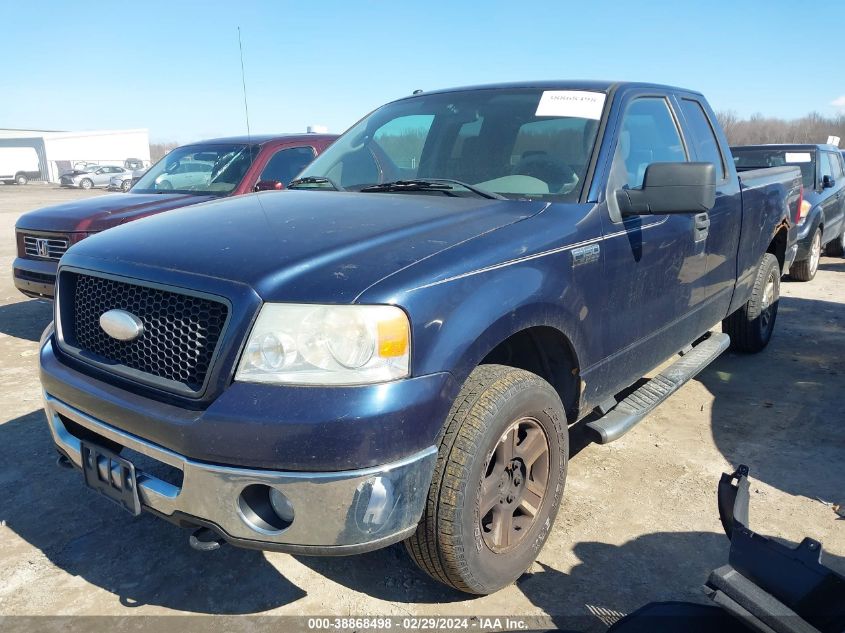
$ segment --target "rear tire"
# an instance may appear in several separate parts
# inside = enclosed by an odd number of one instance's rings
[[[126,180],[122,182],[121,188],[123,192],[127,192],[131,189],[132,183],[131,178],[130,180]]]
[[[760,263],[750,299],[738,310],[722,321],[722,330],[731,337],[731,346],[734,350],[750,353],[757,353],[767,346],[774,330],[778,307],[780,276],[780,265],[776,257],[770,253],[765,253]]]
[[[18,185],[26,185],[29,181],[28,177],[24,174],[18,174],[15,178],[15,183]]]
[[[80,183],[80,187],[87,190],[93,188],[93,183],[91,179],[85,178],[86,179],[82,179]]]
[[[815,277],[818,267],[821,251],[821,230],[817,228],[813,235],[811,242],[810,251],[807,259],[794,263],[791,267],[789,273],[790,277],[798,281],[806,282],[811,280]]]
[[[830,242],[826,246],[826,255],[834,257],[840,257],[845,256],[845,228],[843,228],[842,234],[836,239]]]
[[[440,435],[439,453],[423,516],[415,534],[405,541],[407,550],[415,563],[435,579],[461,591],[474,594],[489,594],[513,582],[529,568],[548,537],[560,504],[564,487],[569,447],[564,408],[556,391],[543,379],[527,371],[499,365],[481,365],[472,372],[454,403]]]

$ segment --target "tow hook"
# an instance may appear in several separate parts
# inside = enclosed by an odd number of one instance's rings
[[[63,454],[58,454],[56,461],[56,465],[60,467],[72,470],[73,466],[68,457]]]
[[[218,550],[226,541],[219,537],[215,532],[210,529],[205,527],[201,527],[194,531],[189,538],[189,543],[192,549],[204,552]]]

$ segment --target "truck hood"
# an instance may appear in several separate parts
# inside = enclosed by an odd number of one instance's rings
[[[16,224],[17,229],[58,232],[98,232],[138,218],[214,199],[214,196],[208,196],[177,194],[137,194],[129,193],[94,197],[39,209],[22,215]]]
[[[384,277],[457,244],[534,215],[546,207],[546,203],[399,193],[364,193],[304,191],[282,191],[241,196],[154,217],[89,238],[70,249],[63,263],[97,268],[116,273],[137,274],[138,268],[158,268],[155,277],[162,279],[162,269],[206,276],[249,285],[266,301],[349,302]]]

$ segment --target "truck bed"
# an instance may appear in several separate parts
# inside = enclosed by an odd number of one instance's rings
[[[746,302],[750,296],[759,258],[778,231],[785,231],[786,246],[795,244],[796,230],[793,220],[797,218],[802,192],[802,181],[800,168],[792,166],[748,170],[738,174],[742,195],[743,214],[737,260],[737,284],[731,304],[730,312],[734,311]],[[784,223],[784,203],[788,208],[787,216],[791,221]]]

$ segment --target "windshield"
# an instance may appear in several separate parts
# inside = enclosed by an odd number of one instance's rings
[[[577,201],[595,141],[605,95],[601,93],[573,91],[544,91],[537,89],[483,89],[417,96],[389,104],[377,110],[350,129],[302,172],[303,188],[340,188],[356,191],[379,184],[418,179],[446,179],[466,183],[480,190],[514,199],[547,199]],[[438,189],[430,187],[405,187],[403,191],[436,196]],[[474,195],[470,190],[457,186],[447,189],[449,195]],[[380,191],[397,191],[389,188]]]
[[[242,180],[257,154],[257,148],[242,144],[210,144],[186,146],[174,149],[154,165],[142,176],[131,190],[132,193],[148,193],[165,192],[188,193],[200,195],[226,195],[235,189]]]
[[[767,149],[732,149],[735,165],[740,170],[785,166],[797,166],[801,169],[803,185],[806,190],[815,189],[815,175],[816,169],[815,152],[811,150]]]

